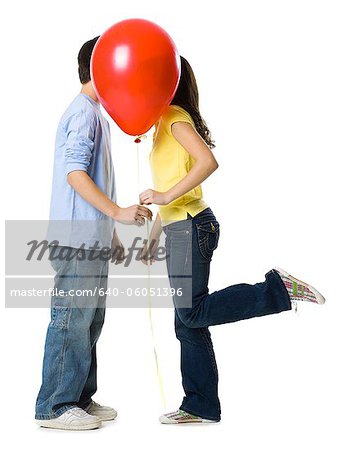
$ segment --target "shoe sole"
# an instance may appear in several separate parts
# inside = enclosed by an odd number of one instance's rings
[[[117,418],[117,414],[114,415],[106,417],[102,417],[98,416],[96,417],[99,417],[101,421],[111,421],[116,419]]]
[[[87,424],[79,426],[77,425],[67,425],[54,422],[50,420],[36,420],[36,424],[41,427],[46,428],[62,430],[71,431],[81,431],[92,430],[97,429],[101,427],[102,423],[101,421],[98,421],[94,423]]]
[[[160,418],[159,420],[161,424],[175,425],[190,424],[201,424],[214,423],[218,423],[218,421],[209,420],[205,419],[194,420],[184,421],[177,421],[171,420],[167,418],[162,419]]]
[[[289,278],[295,282],[303,285],[309,289],[315,296],[317,301],[315,302],[320,305],[325,303],[325,297],[316,289],[312,286],[305,282],[298,279],[294,277],[284,270],[276,267],[275,270],[284,276],[288,278]]]

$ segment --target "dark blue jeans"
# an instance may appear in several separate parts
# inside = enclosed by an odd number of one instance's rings
[[[209,207],[193,218],[173,223],[163,228],[166,235],[167,265],[171,286],[177,293],[179,288],[185,288],[189,293],[189,279],[191,274],[191,307],[187,307],[185,298],[183,303],[181,296],[174,295],[175,313],[175,333],[181,345],[181,364],[182,380],[185,396],[180,408],[189,413],[211,420],[220,420],[220,404],[218,396],[218,373],[211,336],[207,327],[290,310],[291,305],[288,293],[278,273],[273,269],[265,275],[265,281],[254,285],[244,284],[237,284],[209,294],[208,285],[211,259],[214,251],[217,247],[220,233],[219,224]]]

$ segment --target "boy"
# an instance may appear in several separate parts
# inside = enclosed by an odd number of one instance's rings
[[[57,429],[82,430],[98,428],[103,421],[115,419],[117,413],[113,408],[101,406],[91,399],[97,389],[96,376],[96,344],[103,325],[105,313],[105,297],[101,293],[106,292],[108,269],[108,258],[103,258],[100,249],[111,247],[114,261],[118,263],[122,258],[122,247],[114,228],[115,221],[143,224],[146,219],[151,219],[151,211],[137,204],[127,208],[120,208],[116,203],[114,172],[111,157],[109,124],[101,113],[99,102],[90,79],[90,61],[92,52],[99,36],[83,44],[78,56],[79,76],[82,86],[81,92],[72,102],[60,120],[56,138],[49,234],[53,236],[51,251],[51,264],[55,271],[55,290],[65,294],[51,297],[51,320],[47,333],[43,366],[42,384],[36,403],[36,419],[40,426]]]

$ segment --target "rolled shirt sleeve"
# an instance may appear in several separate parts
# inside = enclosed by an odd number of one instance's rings
[[[95,116],[85,111],[79,111],[79,112],[70,117],[66,125],[67,140],[65,146],[65,156],[66,174],[68,175],[70,172],[78,170],[87,172],[89,166],[91,161],[94,144]]]

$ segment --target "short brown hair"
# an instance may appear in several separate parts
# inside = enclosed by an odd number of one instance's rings
[[[78,70],[80,81],[83,85],[91,80],[90,71],[90,63],[91,57],[94,47],[100,36],[98,36],[84,43],[80,50],[78,54]]]

